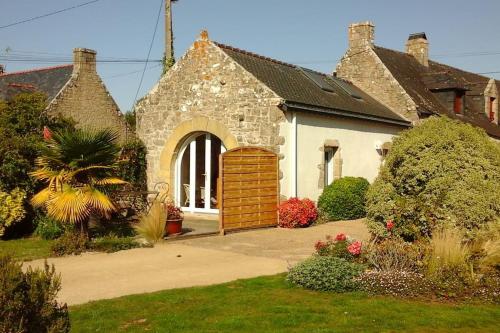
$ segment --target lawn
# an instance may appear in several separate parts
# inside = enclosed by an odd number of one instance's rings
[[[23,238],[21,239],[10,240],[4,241],[0,240],[0,253],[10,253],[15,259],[20,260],[32,260],[42,258],[46,258],[51,256],[50,248],[53,241],[36,238]]]
[[[369,297],[360,293],[338,294],[314,292],[288,286],[283,275],[236,281],[221,285],[164,291],[148,294],[136,295],[94,302],[70,308],[72,332],[270,332],[393,332],[397,331],[416,332],[497,332],[500,325],[500,307],[493,305],[475,305],[469,304],[455,305],[401,300],[385,297]]]

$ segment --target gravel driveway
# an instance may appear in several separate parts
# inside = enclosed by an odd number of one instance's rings
[[[227,235],[171,241],[157,245],[153,248],[134,249],[110,254],[102,253],[86,253],[82,255],[48,259],[49,264],[54,264],[57,272],[62,274],[62,289],[59,295],[60,301],[66,302],[70,305],[79,304],[94,300],[105,299],[134,294],[177,288],[217,284],[239,279],[285,272],[290,265],[307,257],[312,253],[315,241],[322,239],[328,234],[333,235],[343,232],[357,239],[365,240],[370,236],[361,220],[344,222],[335,222],[303,229],[281,229],[277,228],[240,232]],[[37,267],[43,266],[43,260],[36,260],[25,264]]]

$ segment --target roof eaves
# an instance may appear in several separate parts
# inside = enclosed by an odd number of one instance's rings
[[[380,122],[385,123],[394,124],[407,127],[411,127],[412,123],[403,119],[399,120],[358,113],[350,111],[316,106],[303,104],[290,101],[285,101],[281,104],[285,106],[289,109],[301,111],[311,111],[331,115],[337,115],[347,117]]]

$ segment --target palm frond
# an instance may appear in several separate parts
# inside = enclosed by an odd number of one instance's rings
[[[95,180],[95,184],[100,186],[113,185],[121,185],[129,183],[119,178],[113,177],[106,177],[108,178],[98,179],[100,180]]]
[[[82,190],[86,198],[86,201],[91,208],[95,211],[107,217],[113,212],[116,211],[116,207],[107,195],[95,188],[88,186]]]
[[[75,189],[69,186],[64,186],[62,191],[57,192],[53,192],[47,206],[47,212],[49,216],[62,222],[77,223],[84,221],[90,216],[91,212],[89,208],[89,203],[86,195],[84,195],[80,189]]]
[[[46,203],[50,200],[51,194],[54,192],[48,187],[44,189],[35,194],[31,199],[30,202],[33,206],[38,207],[42,207],[46,205]]]

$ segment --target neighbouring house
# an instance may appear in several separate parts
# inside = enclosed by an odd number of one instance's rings
[[[156,182],[170,183],[172,197],[185,211],[216,212],[219,194],[217,188],[220,153],[237,147],[256,146],[265,148],[277,154],[279,159],[276,172],[279,176],[280,197],[308,197],[316,201],[325,185],[342,176],[361,176],[373,181],[394,136],[411,125],[410,120],[375,99],[348,81],[211,41],[205,31],[179,60],[136,105],[137,123],[137,134],[147,147],[148,185],[151,190]],[[232,191],[252,191],[250,186],[260,186],[249,182],[237,189],[238,182],[233,183]],[[241,197],[234,209],[243,211]],[[251,172],[251,163],[239,169]],[[239,174],[241,185],[246,180]],[[235,158],[231,163],[239,163]]]
[[[337,76],[348,80],[389,108],[414,123],[431,115],[445,115],[451,118],[460,120],[482,128],[493,138],[500,139],[499,114],[500,81],[429,60],[429,43],[425,33],[419,33],[410,35],[406,43],[406,53],[384,48],[374,44],[374,25],[370,22],[350,24],[349,31],[349,48],[338,65],[336,71]]]
[[[0,99],[8,100],[22,92],[43,92],[47,97],[48,106],[46,111],[52,115],[61,115],[76,122],[77,127],[100,129],[109,128],[119,133],[120,141],[124,141],[133,134],[128,128],[123,116],[114,100],[106,88],[96,70],[96,52],[92,50],[83,48],[75,48],[73,52],[73,64],[28,70],[19,72],[5,72],[2,66],[0,70]]]

